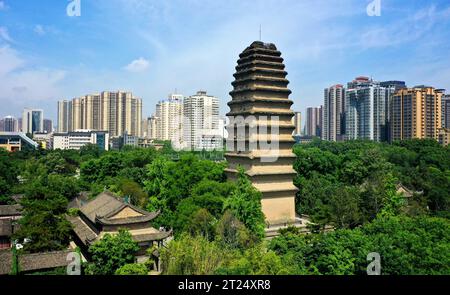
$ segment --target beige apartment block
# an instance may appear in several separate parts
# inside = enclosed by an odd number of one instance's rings
[[[76,98],[71,101],[62,101],[58,102],[58,130],[66,132],[84,129],[87,130],[108,131],[111,137],[122,136],[126,131],[129,135],[136,136],[141,136],[142,128],[142,99],[134,97],[132,93],[119,91],[117,92],[105,92],[98,94],[91,94]]]
[[[168,99],[162,100],[157,103],[156,108],[156,139],[161,140],[167,141],[171,141],[175,145],[181,144],[183,137],[182,125],[183,123],[183,102],[184,96],[180,94],[170,94]]]
[[[439,132],[442,123],[441,116],[441,103],[443,92],[432,87],[424,86],[415,86],[417,87],[401,89],[394,93],[390,101],[390,117],[391,141],[415,138],[432,138],[438,140]]]

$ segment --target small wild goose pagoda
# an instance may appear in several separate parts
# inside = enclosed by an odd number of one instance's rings
[[[267,236],[275,235],[279,229],[288,225],[305,227],[304,220],[296,216],[295,205],[295,195],[298,190],[293,183],[296,172],[293,168],[295,157],[292,150],[295,141],[292,135],[295,128],[292,120],[294,113],[291,109],[293,101],[288,98],[291,93],[287,86],[289,82],[286,78],[287,74],[281,53],[274,44],[255,41],[240,54],[232,84],[234,88],[230,93],[232,99],[228,104],[231,110],[227,115],[230,121],[227,127],[228,135],[226,157],[228,164],[226,171],[228,178],[232,180],[236,179],[238,166],[242,166],[254,187],[262,193],[262,210],[266,217],[267,227],[266,232]]]

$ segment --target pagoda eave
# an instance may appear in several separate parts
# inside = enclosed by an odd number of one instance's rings
[[[227,103],[228,106],[244,104],[242,105],[248,105],[248,103],[256,103],[260,102],[269,103],[281,103],[291,105],[294,103],[292,100],[282,98],[277,100],[268,98],[252,98],[248,99],[238,100],[233,100]]]
[[[285,115],[288,116],[293,116],[294,114],[294,112],[293,111],[287,112],[281,112],[263,111],[242,111],[238,112],[230,112],[225,115],[230,116],[249,115],[262,115],[281,116]]]

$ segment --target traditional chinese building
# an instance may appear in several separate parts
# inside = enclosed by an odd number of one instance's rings
[[[67,217],[72,224],[75,237],[75,242],[81,249],[85,257],[89,257],[87,250],[89,246],[99,240],[106,234],[117,234],[120,229],[125,229],[129,231],[133,238],[139,245],[141,249],[136,256],[145,256],[146,250],[154,245],[161,246],[164,241],[172,235],[172,231],[162,231],[152,227],[151,221],[159,215],[159,212],[148,212],[123,201],[110,192],[103,192],[94,199],[89,201],[80,207],[78,216]]]
[[[292,182],[296,173],[292,166],[296,156],[291,152],[295,141],[292,135],[295,128],[292,122],[294,113],[291,109],[293,101],[288,98],[291,92],[287,87],[289,83],[281,55],[274,44],[255,41],[240,54],[236,69],[235,80],[232,84],[235,88],[230,93],[232,99],[228,104],[231,110],[227,115],[231,121],[227,127],[228,137],[226,158],[228,162],[227,174],[229,179],[235,179],[239,165],[244,169],[255,188],[262,192],[262,209],[269,227],[276,227],[301,221],[296,217],[295,206],[295,196],[297,189]]]
[[[19,229],[18,221],[22,216],[22,206],[18,204],[13,205],[1,205],[0,208],[0,249],[9,249],[12,245],[11,240],[11,236]]]

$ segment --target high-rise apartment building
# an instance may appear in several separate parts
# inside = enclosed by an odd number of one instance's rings
[[[148,134],[148,138],[151,139],[156,139],[157,137],[157,129],[158,131],[157,123],[158,121],[156,117],[154,116],[153,116],[148,119],[148,129],[147,129]]]
[[[156,138],[159,140],[171,141],[173,145],[180,148],[183,140],[183,127],[182,129],[183,121],[183,95],[177,94],[172,94],[165,100],[159,101],[156,106]]]
[[[390,115],[390,109],[392,97],[394,93],[395,92],[400,90],[401,89],[407,88],[406,83],[403,81],[391,80],[392,81],[388,81],[380,82],[380,86],[385,88],[386,96],[386,101],[385,101],[387,113],[386,116],[387,124],[385,130],[386,130],[385,134],[386,134],[387,141],[391,141],[391,130],[392,130],[390,126],[391,122]]]
[[[68,132],[72,130],[72,105],[73,105],[72,101],[67,100],[58,101],[57,125],[57,132]]]
[[[53,131],[53,123],[51,119],[44,119],[43,128],[43,132],[46,133],[52,133]]]
[[[43,110],[39,109],[31,109],[25,108],[23,112],[22,121],[22,132],[27,134],[28,133],[32,134],[35,132],[43,132],[44,128],[44,119]]]
[[[9,132],[18,132],[18,121],[15,117],[11,116],[7,116],[2,119],[1,118],[1,122],[0,131]]]
[[[147,139],[157,139],[157,122],[158,118],[153,115],[143,120],[142,127],[143,128],[142,132],[142,136]]]
[[[293,125],[294,123],[295,129],[293,133],[293,136],[297,136],[301,135],[302,131],[301,118],[301,112],[295,112],[294,117],[293,116],[292,120]]]
[[[322,126],[322,139],[329,141],[342,141],[345,133],[345,89],[342,85],[338,84],[324,89],[323,121]]]
[[[377,141],[388,141],[388,106],[389,98],[394,91],[395,93],[395,87],[382,87],[379,82],[367,77],[357,77],[356,79],[348,83],[345,100],[345,139],[351,140],[356,139],[365,139]]]
[[[412,88],[400,89],[393,95],[390,104],[390,115],[391,141],[415,138],[433,138],[437,140],[442,123],[441,118],[441,107],[443,92],[431,87],[422,85]]]
[[[306,113],[306,136],[314,136],[321,137],[322,131],[322,110],[323,110],[322,106],[318,107],[311,107],[307,108]]]
[[[136,136],[141,136],[142,112],[142,99],[134,97],[132,93],[119,91],[117,92],[105,92],[98,94],[87,95],[79,98],[74,98],[71,102],[61,101],[58,104],[58,130],[64,132],[65,128],[69,131],[84,129],[102,131],[108,131],[111,137],[122,136],[126,131],[129,135]]]
[[[442,96],[441,112],[442,126],[444,128],[450,128],[450,94],[448,94]]]
[[[223,139],[219,127],[219,98],[209,95],[208,95],[206,91],[199,91],[195,94],[184,99],[183,108],[183,118],[184,122],[183,127],[184,138],[183,136],[184,145],[187,149],[196,150],[211,150],[221,148]]]

